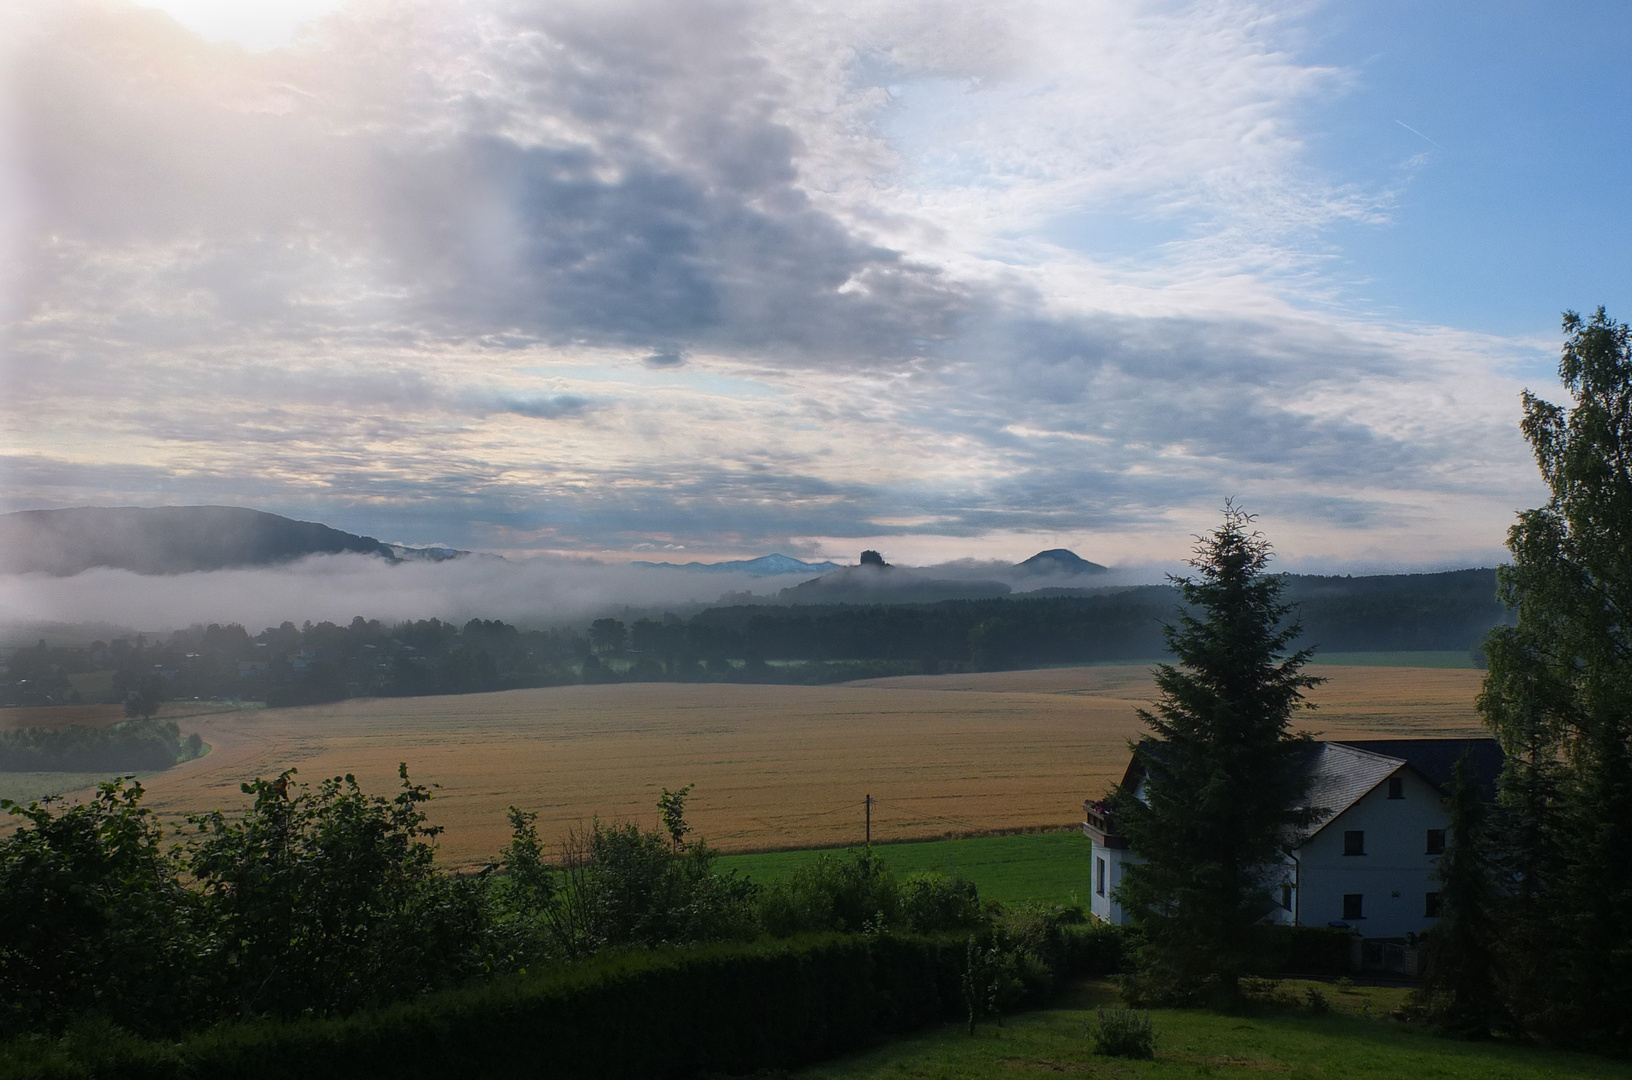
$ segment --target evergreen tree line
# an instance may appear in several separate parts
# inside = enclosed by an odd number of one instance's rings
[[[700,658],[708,672],[731,676],[720,660],[745,660],[738,677],[749,677],[757,661],[868,661],[918,665],[923,672],[1003,669],[1057,663],[1146,660],[1170,654],[1162,626],[1188,601],[1173,584],[1106,591],[1088,596],[1017,597],[910,604],[792,606],[744,605],[709,608],[687,620],[642,618],[627,626],[608,617],[592,625],[587,636],[598,654],[626,656],[640,665],[629,669],[633,677],[657,677],[694,668]],[[1299,607],[1302,623],[1298,642],[1334,651],[1467,651],[1508,616],[1495,595],[1495,571],[1474,569],[1444,573],[1353,578],[1285,575],[1282,582],[1286,599]]]
[[[0,924],[0,1037],[54,1035],[87,1019],[150,1037],[171,1037],[231,1018],[339,1016],[444,989],[584,960],[610,949],[641,949],[812,933],[952,933],[979,938],[986,967],[1003,986],[982,989],[981,1008],[1010,1007],[1045,992],[1065,961],[1065,935],[1082,912],[983,904],[969,881],[928,872],[897,879],[870,850],[817,857],[786,879],[763,885],[717,869],[713,849],[688,837],[683,790],[664,793],[662,829],[596,822],[547,852],[532,815],[511,809],[512,841],[500,858],[478,873],[449,873],[435,866],[436,828],[426,818],[430,793],[401,768],[401,789],[391,799],[365,794],[349,775],[303,786],[292,771],[244,785],[253,802],[245,810],[194,815],[176,836],[166,836],[135,783],[109,781],[86,803],[4,804],[18,824],[0,843],[0,890],[8,915]]]
[[[0,731],[0,772],[53,771],[110,773],[127,770],[158,771],[202,755],[205,746],[197,732],[183,738],[175,722],[140,719],[103,727],[75,726]]]

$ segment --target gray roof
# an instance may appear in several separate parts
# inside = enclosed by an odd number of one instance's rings
[[[1290,840],[1295,847],[1304,843],[1399,769],[1411,768],[1441,792],[1448,792],[1455,761],[1468,752],[1476,786],[1487,799],[1494,798],[1495,779],[1502,769],[1503,753],[1495,739],[1451,739],[1328,740],[1309,744],[1304,768],[1312,776],[1304,805],[1320,810],[1310,823],[1296,830]],[[1131,758],[1120,785],[1133,792],[1143,774],[1136,758]],[[1157,744],[1144,739],[1139,746],[1150,752]]]
[[[1320,831],[1326,825],[1406,764],[1406,760],[1335,742],[1313,743],[1307,769],[1312,775],[1305,804],[1320,811],[1313,822],[1299,830],[1296,839],[1300,844]]]
[[[1413,739],[1350,739],[1338,740],[1349,746],[1402,760],[1447,795],[1452,785],[1455,765],[1464,754],[1468,755],[1473,785],[1487,802],[1496,797],[1496,784],[1505,763],[1505,756],[1497,740],[1490,738],[1417,738]]]

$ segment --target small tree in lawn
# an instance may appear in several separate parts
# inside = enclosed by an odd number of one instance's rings
[[[689,784],[675,792],[664,788],[657,804],[664,827],[671,840],[672,851],[678,852],[685,843],[684,837],[692,831],[690,826],[685,820],[685,802],[695,784]]]
[[[1199,577],[1173,578],[1186,606],[1176,625],[1165,627],[1165,638],[1178,663],[1157,666],[1155,711],[1139,711],[1154,735],[1132,747],[1144,778],[1140,797],[1120,788],[1110,797],[1118,828],[1141,861],[1129,863],[1115,897],[1142,932],[1139,992],[1159,1000],[1180,1000],[1203,993],[1210,986],[1233,996],[1239,977],[1251,969],[1253,927],[1274,904],[1271,893],[1288,831],[1308,821],[1312,812],[1301,808],[1306,782],[1302,765],[1310,740],[1290,733],[1291,714],[1307,706],[1301,692],[1321,681],[1301,672],[1313,650],[1287,651],[1301,629],[1280,597],[1283,579],[1265,573],[1272,549],[1243,510],[1227,502],[1222,526],[1198,540],[1191,563]]]

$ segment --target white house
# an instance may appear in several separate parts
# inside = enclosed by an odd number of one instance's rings
[[[1311,776],[1306,804],[1321,811],[1314,823],[1288,838],[1281,869],[1272,885],[1280,903],[1265,920],[1292,925],[1347,927],[1368,939],[1399,939],[1431,929],[1438,917],[1437,863],[1446,843],[1447,818],[1442,805],[1456,761],[1469,750],[1476,780],[1489,795],[1504,759],[1497,743],[1490,739],[1331,740],[1312,744],[1306,766]],[[1113,817],[1102,802],[1089,800],[1082,828],[1091,841],[1091,912],[1102,920],[1122,924],[1130,920],[1112,896],[1125,866],[1139,858],[1116,832]],[[1131,761],[1120,785],[1142,797],[1143,771]]]

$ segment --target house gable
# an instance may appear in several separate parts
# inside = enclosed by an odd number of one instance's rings
[[[1313,832],[1292,853],[1297,875],[1297,919],[1305,925],[1347,924],[1368,937],[1400,937],[1430,929],[1438,920],[1430,914],[1429,894],[1438,892],[1437,869],[1440,855],[1429,842],[1431,830],[1443,838],[1449,822],[1438,787],[1402,761],[1395,771]],[[1387,779],[1399,779],[1399,798],[1392,798]]]

